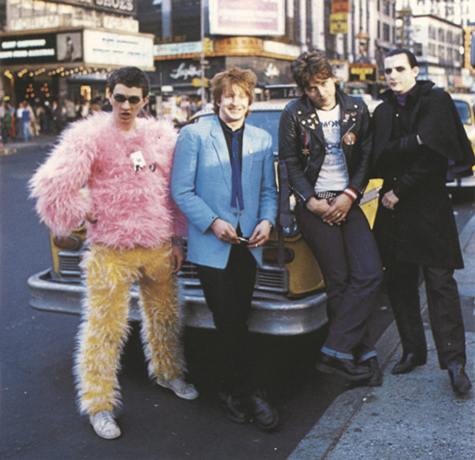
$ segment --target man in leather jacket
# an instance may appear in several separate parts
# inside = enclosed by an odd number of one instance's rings
[[[293,77],[303,95],[286,106],[281,116],[279,130],[279,156],[286,164],[290,185],[298,199],[295,213],[300,230],[320,265],[326,285],[328,299],[329,331],[317,363],[317,369],[326,373],[338,374],[351,381],[374,386],[382,384],[382,373],[379,367],[373,342],[368,331],[368,318],[377,296],[382,277],[382,270],[376,244],[365,216],[357,203],[367,184],[370,164],[371,138],[369,131],[370,117],[366,106],[337,89],[331,66],[325,56],[317,51],[303,53],[292,64]]]
[[[383,102],[374,112],[373,143],[375,174],[384,179],[374,230],[388,279],[388,293],[401,339],[403,355],[392,371],[393,375],[407,373],[426,363],[427,347],[420,309],[418,281],[421,267],[425,278],[429,316],[441,368],[448,370],[453,389],[461,395],[469,391],[471,384],[464,370],[466,360],[464,327],[457,284],[453,276],[455,269],[464,268],[452,206],[445,185],[449,165],[470,171],[474,160],[473,151],[450,95],[429,81],[415,81],[420,71],[414,54],[406,49],[395,49],[388,53],[384,61],[386,79],[390,89],[382,95]]]

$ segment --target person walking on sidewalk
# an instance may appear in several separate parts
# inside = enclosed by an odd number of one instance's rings
[[[26,102],[22,102],[21,104],[23,108],[22,115],[22,121],[23,139],[26,143],[30,140],[31,136],[31,114],[30,110],[28,110],[27,104]]]
[[[445,186],[448,169],[459,167],[469,169],[474,162],[473,151],[450,95],[429,81],[415,81],[420,71],[414,54],[407,49],[394,49],[387,54],[384,61],[385,76],[390,89],[382,95],[383,103],[376,108],[373,117],[373,158],[376,176],[384,179],[374,230],[388,278],[388,294],[402,343],[403,356],[392,370],[393,375],[407,373],[427,362],[427,347],[421,314],[418,289],[419,269],[423,272],[426,288],[429,316],[441,370],[447,368],[454,391],[463,394],[469,391],[471,384],[464,369],[466,361],[464,327],[457,284],[453,276],[455,269],[464,268],[452,206]]]
[[[266,394],[256,380],[251,364],[250,336],[247,323],[250,313],[256,274],[256,262],[261,263],[263,245],[269,238],[277,213],[277,199],[271,137],[268,133],[244,122],[254,95],[257,76],[250,70],[233,67],[214,76],[212,83],[215,116],[210,121],[182,127],[177,143],[172,171],[171,188],[173,198],[188,219],[189,225],[187,258],[196,265],[206,301],[211,311],[217,332],[221,364],[221,380],[218,396],[228,418],[237,423],[245,423],[254,419],[262,430],[274,430],[279,424],[279,413],[269,402]]]
[[[295,212],[299,227],[307,243],[318,261],[324,278],[328,299],[329,331],[317,362],[317,369],[323,372],[340,374],[351,382],[360,382],[373,386],[381,386],[383,377],[377,359],[377,353],[368,329],[368,319],[377,297],[382,279],[382,268],[377,248],[367,220],[358,203],[368,182],[371,150],[370,119],[366,105],[341,92],[337,87],[331,64],[320,51],[304,52],[291,65],[293,77],[303,95],[286,106],[281,116],[279,128],[279,156],[287,167],[289,182],[298,200]]]
[[[137,280],[141,298],[142,334],[145,354],[149,363],[149,373],[160,386],[170,389],[179,397],[190,400],[199,396],[195,388],[184,381],[184,360],[180,342],[180,321],[174,273],[179,270],[183,259],[182,249],[173,242],[174,238],[184,236],[186,227],[184,218],[169,196],[169,179],[177,134],[170,122],[153,119],[138,119],[137,115],[147,102],[150,85],[146,74],[136,67],[125,67],[112,72],[108,84],[113,113],[100,112],[70,125],[46,162],[31,179],[32,196],[37,198],[37,212],[57,236],[67,234],[82,221],[87,221],[87,238],[90,244],[82,265],[87,272],[84,317],[79,331],[74,370],[76,378],[80,413],[87,414],[97,435],[106,439],[116,438],[122,434],[113,416],[120,406],[120,388],[118,377],[120,355],[129,331],[128,316],[131,285]]]

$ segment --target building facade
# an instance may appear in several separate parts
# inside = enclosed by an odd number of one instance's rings
[[[6,0],[5,5],[6,18],[4,29],[0,34],[0,62],[2,74],[0,91],[12,100],[15,105],[24,100],[40,103],[54,100],[63,101],[67,98],[77,101],[83,99],[88,101],[104,94],[108,74],[114,68],[126,65],[135,65],[148,70],[153,70],[153,46],[154,36],[139,32],[138,22],[134,17],[136,13],[136,0],[65,0],[60,2],[35,0]]]

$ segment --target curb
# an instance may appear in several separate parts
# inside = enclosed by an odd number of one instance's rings
[[[372,387],[361,387],[349,390],[337,397],[309,432],[300,442],[286,460],[323,460],[339,441],[352,419],[373,391]],[[384,371],[388,363],[400,344],[399,336],[395,322],[393,320],[376,344],[381,367]],[[463,253],[475,232],[475,216],[474,214],[459,235],[460,245]],[[427,309],[426,295],[423,283],[419,289],[420,298],[423,312]]]

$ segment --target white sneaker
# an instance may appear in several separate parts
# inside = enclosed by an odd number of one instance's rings
[[[117,438],[121,435],[121,431],[114,419],[111,411],[100,411],[90,416],[90,422],[98,436],[105,439],[113,439]]]
[[[161,386],[170,389],[179,397],[183,399],[189,400],[193,400],[198,398],[199,394],[192,384],[186,383],[182,377],[180,377],[173,380],[169,380],[157,379],[157,383]]]

